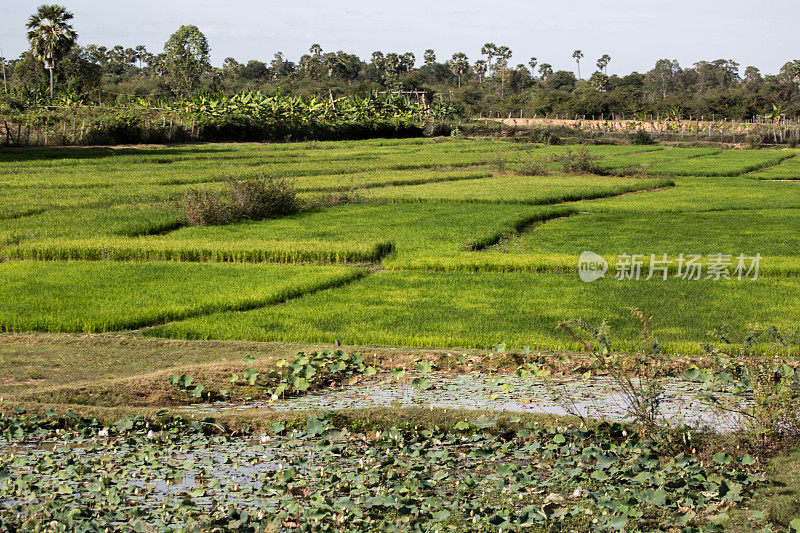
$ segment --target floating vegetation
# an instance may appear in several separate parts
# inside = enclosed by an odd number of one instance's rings
[[[553,527],[571,530],[654,529],[663,524],[698,526],[750,495],[763,476],[755,459],[748,455],[734,457],[721,451],[710,458],[696,455],[689,442],[682,451],[625,431],[621,426],[604,424],[593,430],[570,428],[541,428],[534,422],[522,427],[518,420],[497,417],[460,422],[453,430],[392,428],[358,433],[334,426],[327,416],[312,417],[290,428],[282,422],[272,424],[269,434],[232,437],[211,419],[188,421],[173,417],[151,422],[140,417],[120,420],[109,428],[71,413],[64,419],[52,411],[41,417],[18,412],[12,417],[0,417],[3,439],[0,444],[0,529],[7,531],[29,530],[94,531],[126,529],[133,531],[193,531],[440,530],[503,531]]]

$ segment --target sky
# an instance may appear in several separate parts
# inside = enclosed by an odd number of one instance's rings
[[[575,70],[572,52],[579,48],[584,54],[582,73],[594,71],[596,59],[607,53],[612,57],[608,74],[648,71],[660,58],[676,59],[685,68],[700,60],[732,59],[744,66],[755,65],[764,73],[776,73],[786,61],[800,57],[800,3],[796,0],[516,0],[371,0],[283,0],[64,0],[59,2],[75,14],[73,24],[81,44],[133,47],[142,43],[152,52],[160,52],[166,39],[182,24],[195,24],[209,38],[212,64],[219,66],[227,56],[242,62],[253,59],[269,62],[276,51],[282,51],[287,59],[295,61],[314,43],[320,43],[324,51],[344,50],[368,60],[374,50],[415,53],[419,66],[425,49],[435,49],[439,62],[450,58],[454,52],[464,51],[472,62],[479,58],[482,44],[489,42],[507,46],[514,52],[510,64],[527,63],[532,55],[558,69]],[[14,58],[27,48],[24,23],[42,1],[0,0],[0,49],[5,57]]]

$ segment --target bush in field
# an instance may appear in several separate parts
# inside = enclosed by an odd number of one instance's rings
[[[293,184],[285,179],[269,177],[260,177],[252,179],[241,181],[235,179],[230,181],[232,205],[236,219],[265,219],[294,213],[299,210],[299,202]]]
[[[601,173],[599,168],[596,164],[597,156],[589,152],[585,145],[575,149],[567,148],[563,154],[558,154],[553,156],[553,161],[560,163],[564,171],[570,173]]]
[[[256,220],[276,217],[294,213],[301,208],[293,184],[284,179],[278,179],[271,177],[258,177],[245,180],[230,179],[228,196],[214,191],[203,191],[191,188],[182,196],[182,203],[185,219],[189,225],[209,225],[224,224],[239,220],[248,219]]]
[[[639,129],[633,133],[630,137],[630,144],[635,145],[651,145],[655,143],[655,142],[651,135],[647,132],[642,129]]]
[[[748,146],[753,149],[760,148],[763,140],[761,135],[754,134],[750,134],[746,136],[745,141]]]
[[[526,156],[520,158],[515,173],[524,176],[542,176],[548,174],[548,160],[535,157],[535,151],[527,152]]]
[[[193,226],[206,225],[226,224],[232,221],[234,217],[233,210],[230,201],[222,197],[220,193],[213,191],[203,191],[192,188],[183,194],[182,201],[183,212],[188,224]]]

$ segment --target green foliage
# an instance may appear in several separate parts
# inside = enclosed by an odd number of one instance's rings
[[[354,531],[395,529],[432,530],[450,526],[458,530],[483,531],[538,529],[652,530],[667,522],[691,528],[713,527],[720,509],[727,509],[752,496],[765,479],[763,470],[722,452],[712,462],[690,451],[675,453],[660,442],[625,432],[621,426],[604,424],[595,429],[542,427],[511,422],[502,416],[459,422],[452,433],[441,429],[403,429],[393,425],[377,431],[336,432],[336,418],[322,413],[298,422],[290,433],[288,423],[276,422],[270,427],[275,436],[256,439],[229,434],[211,418],[185,420],[175,417],[121,419],[107,427],[73,413],[36,416],[21,412],[0,418],[0,432],[15,445],[28,436],[57,443],[34,452],[22,446],[0,455],[0,500],[12,500],[0,517],[0,526],[8,531],[51,522],[77,530],[89,528],[115,529],[121,520],[137,529],[165,529],[162,524],[185,523],[206,531],[268,530],[275,523],[314,530],[341,524]],[[18,482],[35,470],[37,483]],[[124,503],[136,499],[135,511]],[[235,477],[236,483],[220,482]]]
[[[170,86],[176,94],[193,94],[199,85],[200,79],[204,72],[210,70],[209,55],[209,46],[206,38],[195,25],[182,25],[169,39],[164,46],[166,71],[169,77]]]
[[[376,369],[366,364],[364,355],[359,353],[349,353],[339,350],[308,353],[298,353],[293,360],[280,360],[277,364],[278,370],[265,374],[261,374],[249,368],[244,377],[250,385],[258,385],[275,399],[305,394],[311,391],[332,386],[340,386],[352,378],[359,376],[371,376],[376,374]]]
[[[794,362],[774,356],[771,360],[752,358],[753,354],[765,352],[769,355],[784,353],[788,347],[797,346],[797,342],[773,326],[751,329],[740,335],[730,328],[712,331],[713,343],[703,344],[708,356],[713,357],[714,365],[707,369],[691,368],[684,373],[684,377],[702,383],[702,389],[698,396],[699,400],[709,405],[725,416],[732,417],[737,428],[748,432],[759,440],[764,447],[775,446],[782,442],[797,443],[800,439],[800,370]],[[750,401],[742,402],[743,397]]]
[[[232,221],[235,213],[230,201],[223,198],[219,191],[201,190],[191,188],[182,195],[182,206],[183,214],[188,224],[192,226],[202,226],[220,224],[226,224]]]
[[[268,176],[264,176],[243,180],[230,180],[231,194],[236,219],[242,219],[257,220],[277,217],[296,213],[300,208],[294,184],[285,179]]]
[[[639,129],[629,136],[629,142],[633,145],[651,145],[655,142],[650,134],[646,131],[642,129]]]
[[[203,400],[210,403],[215,401],[219,401],[227,399],[229,395],[227,391],[223,389],[219,390],[214,390],[206,389],[201,383],[195,383],[193,378],[187,375],[184,374],[180,375],[170,375],[168,379],[170,384],[173,385],[191,397],[199,400]]]
[[[582,145],[576,149],[568,148],[562,153],[555,154],[552,159],[561,165],[563,172],[579,174],[594,174],[599,173],[598,167],[596,163],[598,156],[592,154],[586,146]]]

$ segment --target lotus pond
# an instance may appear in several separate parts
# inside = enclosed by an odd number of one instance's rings
[[[70,530],[75,531],[262,531],[371,530],[462,531],[658,529],[662,523],[716,528],[726,509],[748,497],[764,478],[757,460],[750,456],[719,452],[711,457],[696,453],[689,433],[680,445],[667,446],[657,440],[647,440],[616,425],[602,424],[592,429],[543,427],[498,415],[460,422],[448,430],[405,427],[356,430],[337,425],[335,415],[317,415],[293,423],[275,422],[267,431],[230,433],[209,418],[189,420],[172,417],[122,419],[109,427],[70,412],[65,417],[51,411],[36,417],[19,411],[13,416],[0,418],[3,430],[0,451],[0,529],[4,531]]]

